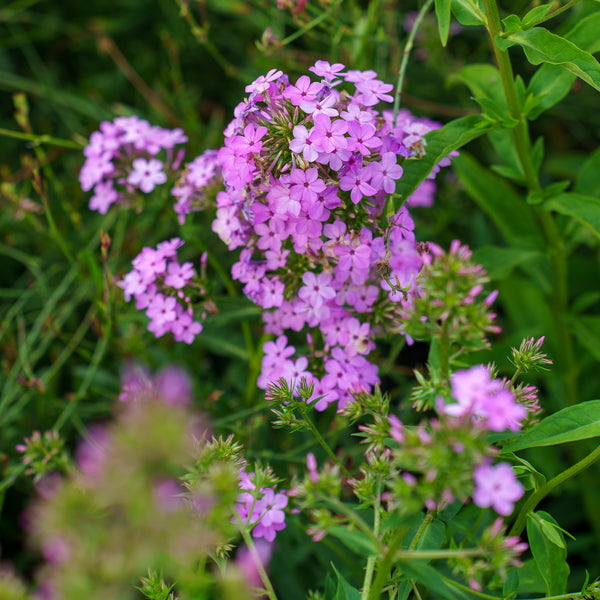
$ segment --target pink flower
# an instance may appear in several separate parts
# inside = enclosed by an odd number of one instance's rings
[[[499,515],[508,516],[513,512],[514,504],[524,495],[524,488],[518,481],[510,464],[502,463],[492,466],[487,462],[475,468],[473,477],[476,489],[473,493],[473,503],[482,508],[492,507]]]
[[[147,160],[142,158],[137,158],[133,160],[133,169],[129,174],[127,178],[128,183],[139,187],[145,193],[150,193],[157,185],[167,182],[167,175],[162,171],[163,163],[156,159]]]

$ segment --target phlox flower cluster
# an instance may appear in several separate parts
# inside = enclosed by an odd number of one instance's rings
[[[447,252],[432,242],[424,243],[421,255],[423,266],[419,274],[417,285],[412,287],[401,300],[396,323],[398,330],[406,335],[409,342],[413,339],[428,339],[442,335],[447,336],[451,343],[456,344],[459,352],[480,349],[489,345],[485,337],[487,333],[498,333],[501,329],[493,323],[496,316],[490,309],[499,292],[494,291],[480,298],[490,280],[484,268],[472,260],[472,253],[468,246],[464,245],[458,240],[454,240]]]
[[[341,408],[358,390],[369,390],[379,381],[377,367],[367,360],[388,305],[403,298],[397,287],[410,288],[422,265],[416,247],[412,219],[405,206],[379,227],[387,201],[402,173],[402,162],[423,153],[423,135],[436,125],[403,112],[395,122],[391,111],[377,112],[375,105],[392,100],[392,86],[378,80],[375,71],[346,71],[344,65],[319,61],[310,69],[317,79],[304,75],[293,83],[280,71],[272,70],[246,87],[248,97],[235,108],[235,117],[226,129],[224,146],[218,152],[217,159],[226,189],[217,194],[217,214],[212,227],[230,250],[240,249],[240,259],[233,267],[232,276],[243,284],[246,295],[264,310],[265,331],[278,337],[266,344],[259,385],[263,389],[283,376],[293,387],[304,377],[313,385],[319,411],[335,400]],[[297,355],[286,334],[291,331],[303,333],[311,352],[307,355]],[[384,261],[388,267],[388,283],[383,282],[377,266]],[[343,85],[354,89],[341,91]]]
[[[156,337],[160,337],[170,331],[176,340],[191,344],[195,336],[202,331],[202,324],[194,319],[191,294],[202,293],[202,289],[195,279],[196,273],[191,262],[179,263],[177,259],[177,251],[184,243],[179,238],[174,238],[169,241],[162,241],[156,248],[144,247],[132,262],[134,268],[117,283],[123,289],[126,301],[135,298],[137,310],[144,310],[150,321],[148,328]]]
[[[220,172],[217,161],[217,150],[206,150],[204,153],[185,165],[181,176],[170,192],[175,199],[174,210],[177,215],[180,224],[184,224],[188,214],[206,208],[208,197],[207,190],[213,185],[218,185]]]
[[[285,514],[284,510],[288,503],[288,498],[285,491],[277,491],[270,487],[261,487],[258,491],[250,475],[245,470],[240,469],[240,488],[243,490],[238,497],[238,501],[235,508],[237,514],[231,521],[239,523],[240,519],[242,524],[252,526],[252,535],[256,538],[263,538],[270,543],[274,540],[277,532],[285,528]]]
[[[176,146],[185,143],[188,139],[181,129],[166,129],[152,125],[136,116],[118,117],[112,122],[107,121],[100,123],[100,129],[92,134],[84,152],[86,159],[80,171],[79,178],[80,184],[84,192],[94,191],[89,203],[89,209],[105,214],[113,203],[132,204],[138,199],[140,190],[143,194],[148,194],[157,186],[167,182],[169,172],[179,168],[183,155],[183,149],[177,150]],[[164,159],[157,158],[161,151],[165,151]]]
[[[501,380],[492,378],[489,367],[481,364],[468,369],[455,371],[450,377],[451,393],[456,403],[445,404],[441,403],[439,407],[442,413],[460,418],[466,417],[471,419],[473,423],[481,425],[487,430],[500,432],[505,430],[518,431],[521,427],[521,422],[528,416],[528,409],[517,402],[514,394],[507,388]]]

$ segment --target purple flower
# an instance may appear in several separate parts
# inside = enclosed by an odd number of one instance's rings
[[[147,160],[142,158],[137,158],[133,160],[133,169],[129,174],[127,178],[127,182],[132,185],[137,186],[145,193],[151,192],[156,186],[166,182],[167,178],[166,174],[162,171],[163,163],[156,159]]]
[[[517,402],[512,392],[504,388],[502,382],[492,378],[488,366],[478,365],[466,370],[459,370],[452,374],[450,378],[452,395],[458,402],[454,404],[448,404],[442,407],[442,411],[446,414],[457,417],[470,416],[475,423],[480,422],[488,429],[494,431],[503,431],[507,429],[515,432],[521,428],[521,422],[528,414],[527,408]]]
[[[499,515],[508,516],[513,512],[514,504],[524,495],[524,488],[517,479],[515,473],[510,464],[502,463],[492,466],[488,463],[477,466],[474,470],[473,478],[475,485],[475,490],[473,494],[473,503],[482,508],[492,507]]]
[[[396,155],[392,152],[387,152],[383,154],[380,162],[375,161],[369,164],[372,174],[371,183],[374,187],[384,190],[386,194],[392,194],[395,190],[396,184],[394,182],[402,176],[403,170],[401,166],[397,164]]]
[[[283,93],[284,97],[290,100],[293,105],[298,106],[306,112],[310,113],[314,107],[314,102],[319,91],[323,88],[323,84],[311,81],[309,77],[303,74],[297,81],[295,85],[288,86]]]
[[[294,169],[290,175],[290,190],[289,195],[291,200],[303,202],[315,202],[319,194],[323,192],[326,187],[324,182],[320,179],[317,167],[313,167],[304,171],[300,169]]]
[[[369,179],[368,167],[363,167],[357,170],[350,169],[341,179],[339,184],[340,189],[351,192],[351,201],[356,204],[365,196],[373,196],[378,191],[368,183]]]
[[[333,152],[336,148],[343,149],[347,148],[347,141],[344,135],[348,129],[348,124],[344,120],[336,119],[332,122],[328,115],[322,114],[317,114],[314,118],[314,128],[311,134],[311,138],[315,146],[322,152]]]
[[[329,300],[335,297],[336,292],[330,285],[332,278],[330,274],[324,272],[317,275],[310,271],[303,273],[302,280],[304,284],[298,291],[298,297],[305,301],[317,309]]]
[[[291,151],[297,154],[302,153],[304,159],[309,162],[315,161],[318,156],[318,151],[313,139],[312,139],[311,134],[304,125],[296,125],[293,130],[294,139],[291,140],[289,146]]]
[[[308,70],[312,72],[319,77],[323,78],[328,82],[332,82],[335,77],[342,75],[341,71],[346,67],[340,63],[334,63],[333,65],[326,61],[321,60],[317,60],[314,66],[308,68]]]

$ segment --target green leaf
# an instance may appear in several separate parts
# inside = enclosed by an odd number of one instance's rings
[[[513,33],[504,38],[497,35],[496,42],[499,48],[503,50],[515,45],[519,45],[523,48],[529,62],[535,65],[546,63],[557,65],[572,73],[596,89],[600,92],[600,64],[592,55],[566,39],[554,34],[543,28],[537,27],[525,31]]]
[[[547,4],[545,5],[537,6],[531,10],[524,16],[522,20],[522,24],[526,27],[545,17],[548,12],[552,7],[552,4]]]
[[[408,160],[403,163],[404,175],[397,183],[396,193],[400,195],[403,201],[411,195],[422,181],[428,176],[437,163],[452,152],[460,148],[466,144],[498,126],[498,123],[492,123],[480,114],[468,116],[453,120],[439,129],[430,132],[424,137],[426,154],[420,160]]]
[[[489,245],[476,250],[473,255],[474,260],[485,268],[490,278],[494,281],[501,280],[507,278],[515,268],[535,258],[539,258],[540,252],[536,250],[516,247],[502,247]]]
[[[519,574],[517,568],[513,567],[508,573],[506,581],[504,585],[502,594],[503,598],[508,599],[515,597],[518,591],[519,583]]]
[[[348,583],[346,579],[340,574],[332,562],[332,567],[336,575],[338,582],[336,593],[334,600],[360,600],[361,595],[359,591]]]
[[[485,24],[485,16],[480,2],[475,2],[471,0],[452,0],[451,4],[452,12],[460,24],[467,26],[477,26]]]
[[[481,106],[483,113],[493,121],[501,123],[503,127],[512,128],[519,122],[508,115],[508,112],[503,110],[502,106],[493,100],[482,97],[475,97],[474,100]]]
[[[534,447],[551,446],[600,436],[600,400],[590,400],[563,409],[547,417],[522,434],[513,442],[504,447],[502,451],[511,452]]]
[[[568,94],[575,79],[575,75],[559,66],[546,63],[539,68],[530,81],[529,90],[534,97],[540,101],[526,113],[529,119],[535,119],[543,112],[560,101]],[[592,54],[600,50],[600,37],[597,33],[600,29],[600,13],[596,12],[582,19],[563,36],[580,48]]]
[[[575,193],[591,196],[600,197],[600,148],[598,148],[585,160],[578,173],[574,189]]]
[[[421,560],[413,560],[402,558],[397,563],[400,569],[407,577],[420,583],[433,593],[433,597],[438,598],[443,598],[449,600],[470,600],[476,596],[470,593],[452,585],[452,581],[444,577],[433,567]]]
[[[339,526],[335,526],[328,530],[328,534],[338,539],[349,549],[363,556],[378,555],[379,551],[373,540],[360,530],[350,531],[345,527]]]
[[[437,18],[440,39],[443,47],[445,47],[447,43],[449,32],[451,16],[451,0],[435,0],[435,10]]]
[[[506,457],[517,464],[513,464],[513,469],[525,487],[526,490],[537,489],[546,483],[546,477],[531,465],[531,463],[511,452],[507,452],[501,450],[502,457]]]
[[[461,82],[468,86],[473,95],[473,99],[481,106],[484,112],[491,120],[500,122],[505,126],[512,127],[516,125],[516,121],[510,117],[503,88],[499,71],[494,66],[487,64],[475,64],[465,66],[449,78],[450,83]]]
[[[563,539],[563,547],[558,546],[546,536],[547,530],[543,529],[540,524],[541,520],[557,524],[551,516],[541,511],[529,516],[527,520],[527,532],[530,549],[540,573],[546,584],[547,595],[559,595],[565,593],[569,569],[566,559],[566,546]],[[562,538],[561,532],[553,531]]]
[[[418,550],[436,550],[442,547],[445,538],[446,526],[444,522],[438,519],[433,519],[428,525],[424,533],[419,539],[415,549]],[[413,532],[409,532],[408,536],[412,540],[418,529]]]
[[[238,358],[244,361],[249,361],[249,356],[245,346],[240,338],[239,342],[235,343],[231,338],[223,333],[210,333],[206,327],[197,339],[199,344],[222,356]]]
[[[527,194],[527,203],[531,205],[539,205],[541,203],[559,195],[569,187],[571,183],[568,179],[564,181],[561,181],[551,184],[540,191],[532,191]]]
[[[523,561],[523,566],[518,569],[519,585],[518,593],[522,594],[542,594],[546,588],[545,582],[541,575],[534,559]]]
[[[508,182],[483,167],[470,155],[464,151],[458,157],[453,158],[453,168],[465,190],[494,222],[509,244],[524,240],[530,240],[534,246],[543,247],[543,241],[532,210]]]
[[[521,21],[518,16],[512,14],[503,19],[502,22],[506,31],[509,32],[518,32],[523,31],[523,25]]]
[[[600,237],[600,199],[593,197],[575,193],[563,193],[548,200],[541,205],[541,209],[555,211],[572,217],[581,223],[590,227]]]
[[[492,65],[485,63],[475,63],[463,67],[456,73],[449,76],[449,83],[461,82],[468,86],[472,94],[477,97],[487,97],[500,102],[504,101],[504,107],[506,104],[500,74],[497,68]]]

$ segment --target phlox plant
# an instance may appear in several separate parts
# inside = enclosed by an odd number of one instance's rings
[[[319,58],[300,75],[290,76],[276,66],[244,86],[245,97],[236,105],[221,144],[189,159],[186,147],[195,132],[156,126],[136,115],[104,120],[85,145],[78,181],[91,211],[103,215],[142,214],[154,205],[167,225],[132,249],[126,266],[112,273],[108,261],[113,240],[102,231],[100,288],[107,308],[104,335],[124,316],[143,325],[145,345],[168,344],[190,357],[221,309],[215,282],[218,274],[231,294],[241,293],[260,319],[244,328],[244,337],[260,339],[245,374],[253,391],[241,415],[264,417],[265,442],[227,426],[227,416],[212,420],[194,399],[194,375],[168,365],[155,373],[141,365],[127,365],[103,423],[87,424],[72,417],[83,435],[72,452],[58,429],[77,409],[78,396],[60,417],[58,427],[29,434],[14,448],[23,474],[32,476],[38,495],[22,518],[29,541],[40,557],[29,587],[7,567],[0,569],[0,598],[196,600],[214,598],[309,598],[313,600],[600,598],[597,569],[574,583],[567,555],[572,536],[560,510],[553,517],[550,497],[562,484],[583,473],[600,458],[600,448],[585,445],[600,434],[600,402],[583,396],[577,352],[598,347],[580,332],[585,323],[594,331],[597,289],[574,301],[569,290],[571,255],[581,246],[597,250],[599,181],[597,150],[584,164],[573,182],[556,181],[542,171],[543,143],[530,141],[529,123],[566,96],[575,77],[600,91],[600,65],[595,58],[600,10],[587,7],[557,35],[542,25],[578,3],[539,6],[501,20],[495,0],[427,0],[411,18],[396,88],[370,69]],[[442,47],[453,32],[477,26],[487,34],[495,63],[465,65],[453,79],[467,85],[480,110],[442,124],[399,107],[411,49],[423,21],[434,9]],[[462,186],[507,242],[481,250],[458,239],[428,240],[421,233],[419,215],[436,220],[436,189],[445,174],[445,185]],[[302,32],[311,30],[341,2],[277,2]],[[489,170],[463,146],[484,137],[501,162]],[[401,389],[389,390],[394,363],[421,354]],[[540,314],[523,326],[511,284],[526,292]],[[513,70],[511,47],[522,48],[533,72],[527,84]],[[546,465],[551,447],[568,443],[569,468]],[[295,586],[285,572],[305,569],[318,576]],[[229,256],[229,274],[216,257],[213,243]],[[588,513],[596,497],[591,487],[581,492]],[[182,16],[194,24],[188,5],[181,2]],[[590,535],[586,548],[599,547]],[[198,218],[211,228],[194,227]]]

